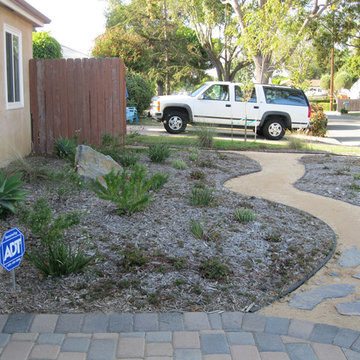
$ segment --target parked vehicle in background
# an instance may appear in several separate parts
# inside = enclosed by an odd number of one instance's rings
[[[245,127],[245,120],[248,128],[256,129],[258,133],[264,135],[267,139],[276,140],[280,139],[284,136],[286,129],[299,129],[308,128],[310,121],[311,109],[308,101],[303,91],[295,87],[255,84],[249,101],[244,101],[242,84],[227,82],[207,82],[196,90],[190,95],[178,95],[162,96],[153,98],[149,116],[158,121],[163,123],[166,130],[170,133],[175,134],[183,132],[188,124],[213,124],[226,127],[232,126],[239,127]]]

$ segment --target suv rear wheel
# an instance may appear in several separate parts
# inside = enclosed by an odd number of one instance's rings
[[[265,137],[266,138],[270,140],[277,140],[281,139],[284,135],[285,133],[285,129],[283,121],[279,119],[271,119],[266,121],[262,129],[263,133]]]
[[[164,126],[167,132],[173,134],[177,134],[185,131],[185,129],[187,125],[188,117],[186,113],[181,111],[173,110],[174,111],[170,111],[166,114],[164,122]]]

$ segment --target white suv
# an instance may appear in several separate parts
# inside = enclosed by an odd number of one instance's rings
[[[190,95],[175,95],[154,97],[152,103],[149,116],[158,121],[163,123],[166,130],[170,133],[174,134],[183,132],[188,123],[214,124],[227,127],[231,126],[244,127],[246,118],[248,128],[257,129],[258,134],[262,134],[268,139],[277,140],[283,137],[286,129],[298,129],[307,128],[310,123],[311,108],[303,91],[293,87],[255,84],[251,97],[248,102],[244,101],[241,83],[221,82],[207,82],[196,90]]]

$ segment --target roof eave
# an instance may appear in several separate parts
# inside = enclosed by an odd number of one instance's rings
[[[18,14],[27,20],[35,27],[41,27],[51,22],[51,20],[37,10],[25,1],[23,0],[0,0],[0,4],[2,4]]]

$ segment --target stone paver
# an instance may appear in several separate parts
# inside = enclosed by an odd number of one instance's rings
[[[353,248],[347,249],[342,252],[342,257],[339,262],[339,266],[344,267],[355,267],[359,265],[360,265],[360,251],[355,245]]]
[[[296,295],[290,300],[289,305],[298,309],[307,310],[312,310],[317,305],[325,300],[329,298],[337,298],[344,297],[351,294],[355,292],[355,286],[347,284],[337,284],[331,285],[321,286],[302,293]]]
[[[202,353],[206,355],[213,354],[230,354],[230,351],[226,337],[224,332],[219,332],[217,333],[205,333],[201,334],[200,341],[201,339],[201,345]]]
[[[360,301],[355,301],[353,302],[344,303],[336,304],[335,306],[337,310],[341,315],[352,316],[360,316]]]

